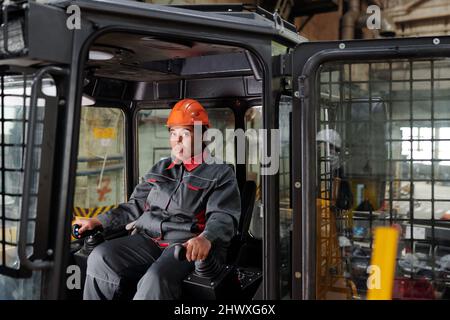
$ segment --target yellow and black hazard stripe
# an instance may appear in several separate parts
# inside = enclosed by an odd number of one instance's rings
[[[108,211],[116,207],[116,205],[112,205],[108,206],[105,206],[88,208],[74,207],[74,213],[73,213],[75,217],[80,217],[91,218]]]

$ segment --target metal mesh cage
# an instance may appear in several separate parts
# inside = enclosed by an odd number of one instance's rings
[[[398,256],[394,298],[449,298],[450,256],[450,142],[450,59],[434,59],[430,60],[398,60],[379,62],[335,62],[322,65],[319,77],[320,85],[320,112],[317,131],[334,129],[340,136],[340,148],[328,143],[328,149],[318,146],[318,198],[329,203],[328,224],[319,241],[332,241],[340,246],[330,251],[330,244],[324,247],[318,246],[324,272],[318,272],[318,282],[324,296],[332,291],[333,283],[326,283],[326,276],[338,270],[333,264],[342,268],[336,273],[356,285],[359,296],[364,297],[366,289],[367,267],[370,263],[373,227],[383,225],[397,225],[402,231]],[[324,209],[318,217],[323,226]]]
[[[36,77],[35,70],[11,68],[4,66],[0,73],[0,96],[1,108],[0,119],[1,123],[0,130],[1,134],[0,149],[1,162],[0,185],[0,201],[1,205],[0,218],[0,272],[15,276],[23,276],[29,274],[28,270],[21,264],[21,254],[29,258],[36,253],[36,233],[38,221],[38,208],[39,202],[43,203],[43,197],[39,194],[40,176],[43,165],[41,161],[48,162],[50,155],[44,159],[42,152],[45,137],[44,124],[48,119],[45,113],[52,101],[55,106],[56,88],[53,80],[49,75]]]

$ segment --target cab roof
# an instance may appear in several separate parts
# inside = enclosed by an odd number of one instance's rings
[[[214,11],[214,6],[210,5],[206,6],[192,5],[192,9],[186,9],[191,6],[170,6],[153,4],[134,1],[122,0],[75,0],[71,1],[63,0],[49,0],[46,4],[58,6],[78,5],[81,10],[100,11],[103,13],[122,14],[131,15],[156,19],[161,19],[178,23],[183,22],[200,25],[207,27],[219,27],[236,30],[248,33],[253,33],[265,35],[270,35],[297,44],[307,41],[304,37],[302,37],[295,32],[295,26],[282,19],[276,14],[271,14],[258,7],[256,12],[235,12],[236,6],[231,5],[229,11],[224,12]],[[218,5],[216,10],[224,10],[225,5]]]

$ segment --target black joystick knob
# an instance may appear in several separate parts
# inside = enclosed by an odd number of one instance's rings
[[[84,240],[84,244],[80,251],[83,255],[89,255],[90,253],[96,246],[105,241],[102,232],[101,234],[102,229],[101,227],[97,227],[91,230],[87,230],[82,233],[78,232],[81,227],[81,226],[75,223],[72,227],[72,235],[77,239],[82,239],[87,238]]]
[[[79,232],[79,228],[80,230],[81,226],[77,224],[74,224],[72,227],[72,235],[77,239],[81,239],[81,234]]]
[[[213,278],[221,272],[223,265],[218,261],[214,255],[210,255],[203,261],[195,261],[195,274],[201,277],[206,278]],[[180,244],[175,244],[174,247],[174,256],[177,261],[182,261],[186,260],[186,248]]]
[[[79,224],[74,224],[72,227],[72,235],[77,239],[81,239],[89,236],[94,235],[102,230],[100,227],[97,227],[91,230],[87,230],[82,233],[79,232],[79,231],[81,227]]]
[[[178,261],[182,261],[186,260],[186,248],[181,244],[176,244],[174,247],[174,258]]]

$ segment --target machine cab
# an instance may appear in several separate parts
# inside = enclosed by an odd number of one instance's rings
[[[76,1],[67,4],[57,1],[44,4],[24,1],[3,6],[3,30],[0,36],[1,107],[1,167],[0,284],[2,299],[81,299],[86,257],[99,238],[73,239],[71,224],[75,216],[91,217],[107,211],[126,201],[142,176],[159,160],[170,155],[165,120],[172,106],[181,98],[197,98],[207,109],[212,126],[223,134],[223,147],[210,146],[233,165],[242,196],[242,217],[223,272],[213,275],[216,284],[194,276],[183,281],[186,290],[200,294],[202,298],[223,299],[239,296],[243,299],[365,299],[374,227],[380,225],[398,225],[401,229],[395,286],[398,299],[415,297],[448,298],[448,258],[450,254],[448,180],[447,145],[450,116],[448,100],[449,41],[448,37],[312,43],[298,36],[294,27],[276,15],[264,11],[248,12],[235,7],[227,12],[210,12],[124,1]],[[128,234],[123,229],[111,234],[101,234],[102,241]],[[317,138],[333,130],[337,135],[334,141]],[[417,293],[417,287],[426,288],[426,293]]]

